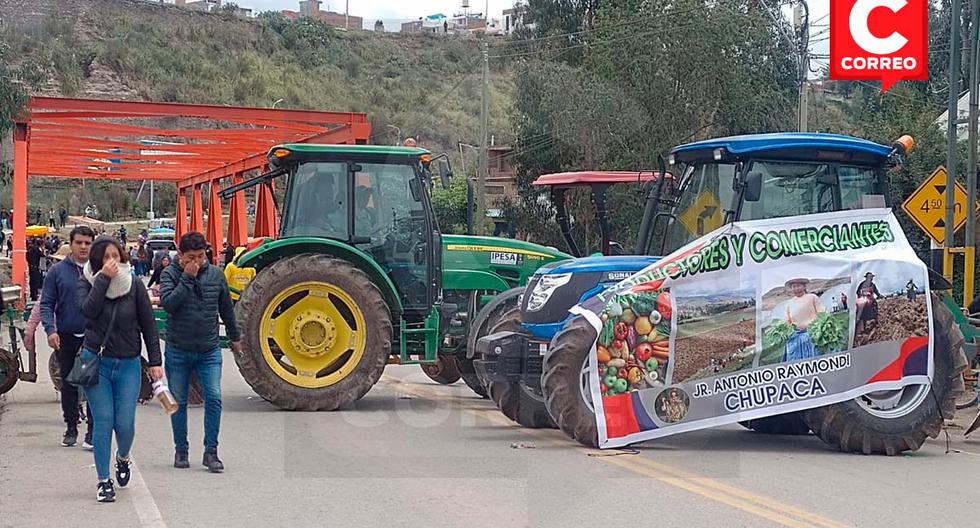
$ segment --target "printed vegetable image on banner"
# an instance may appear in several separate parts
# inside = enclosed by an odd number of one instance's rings
[[[591,368],[590,390],[596,413],[600,447],[614,447],[682,432],[838,403],[874,391],[898,389],[907,385],[930,383],[932,374],[931,309],[927,269],[914,253],[890,209],[862,210],[736,223],[717,229],[571,310],[586,317],[598,332]]]

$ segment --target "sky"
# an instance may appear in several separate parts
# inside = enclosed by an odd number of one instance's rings
[[[437,13],[451,15],[460,10],[461,0],[413,0],[409,1],[383,0],[349,0],[349,14],[363,17],[366,27],[373,27],[374,21],[378,19],[385,21],[389,31],[398,27],[390,27],[387,22],[402,22]],[[240,6],[252,8],[256,12],[271,10],[280,11],[284,9],[298,10],[298,0],[235,0]],[[489,11],[492,18],[500,18],[502,11],[513,6],[513,0],[489,0]],[[344,12],[346,0],[322,0],[321,9],[329,9],[336,12]],[[470,12],[483,12],[487,4],[487,0],[470,0]]]
[[[380,19],[384,21],[388,31],[397,30],[400,23],[436,13],[451,15],[460,10],[461,0],[413,0],[409,1],[387,0],[349,0],[349,14],[363,17],[365,28],[372,28],[375,20]],[[822,26],[812,28],[811,34],[815,40],[827,37],[826,26],[830,0],[811,0],[808,2],[811,20]],[[298,10],[298,0],[232,0],[244,7],[252,8],[254,12],[270,10],[280,11],[284,9]],[[482,12],[488,4],[491,18],[500,18],[502,11],[513,6],[515,0],[470,0],[470,8],[472,12]],[[344,13],[346,0],[324,0],[320,8]],[[830,45],[826,39],[812,44],[811,49],[817,53],[827,53]],[[792,14],[792,8],[783,7],[784,14],[788,19]]]

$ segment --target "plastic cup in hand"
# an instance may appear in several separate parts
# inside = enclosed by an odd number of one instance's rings
[[[160,404],[162,408],[167,415],[173,415],[178,409],[178,405],[174,397],[165,383],[164,380],[158,380],[152,383],[153,396]]]

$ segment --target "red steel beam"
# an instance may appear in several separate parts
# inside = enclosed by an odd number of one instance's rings
[[[175,223],[175,238],[178,243],[180,239],[187,231],[187,198],[185,190],[178,186],[177,189],[177,207]]]
[[[211,264],[217,265],[217,260],[223,249],[224,235],[221,200],[218,196],[218,190],[219,186],[217,181],[213,181],[209,185],[210,198],[209,199],[207,229],[207,238],[211,245],[212,249],[212,255],[214,260]]]
[[[194,185],[192,192],[191,217],[190,220],[190,231],[203,232],[204,230],[203,213],[203,199],[201,185]]]
[[[226,178],[238,173],[259,168],[265,164],[267,152],[262,152],[229,164],[217,169],[200,174],[179,183],[183,188],[209,182],[215,179]],[[359,125],[361,126],[342,127],[305,138],[304,143],[320,142],[330,144],[352,142],[357,139],[370,137],[370,125]]]
[[[246,219],[245,192],[238,192],[230,199],[229,216],[229,225],[227,238],[229,243],[235,247],[246,246],[248,237]],[[238,184],[244,181],[243,173],[236,173],[232,179],[232,185]]]
[[[42,119],[44,111],[69,111],[99,112],[120,115],[192,117],[221,120],[260,119],[311,123],[336,124],[368,123],[367,114],[356,112],[332,112],[279,109],[262,109],[246,107],[203,105],[176,103],[157,103],[133,101],[116,101],[35,96],[31,98],[29,107],[32,115],[39,112]]]
[[[13,251],[11,256],[12,262],[12,282],[21,286],[22,290],[22,297],[28,290],[26,252],[27,200],[29,161],[29,127],[23,123],[16,123],[14,131],[14,165],[12,198],[13,208]]]

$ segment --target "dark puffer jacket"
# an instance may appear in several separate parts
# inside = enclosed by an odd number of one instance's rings
[[[207,352],[219,346],[219,315],[225,326],[228,338],[233,342],[240,339],[231,298],[226,280],[221,270],[217,266],[205,265],[194,278],[185,273],[176,259],[163,271],[160,283],[161,304],[168,315],[166,337],[167,344],[186,351],[197,352]]]

